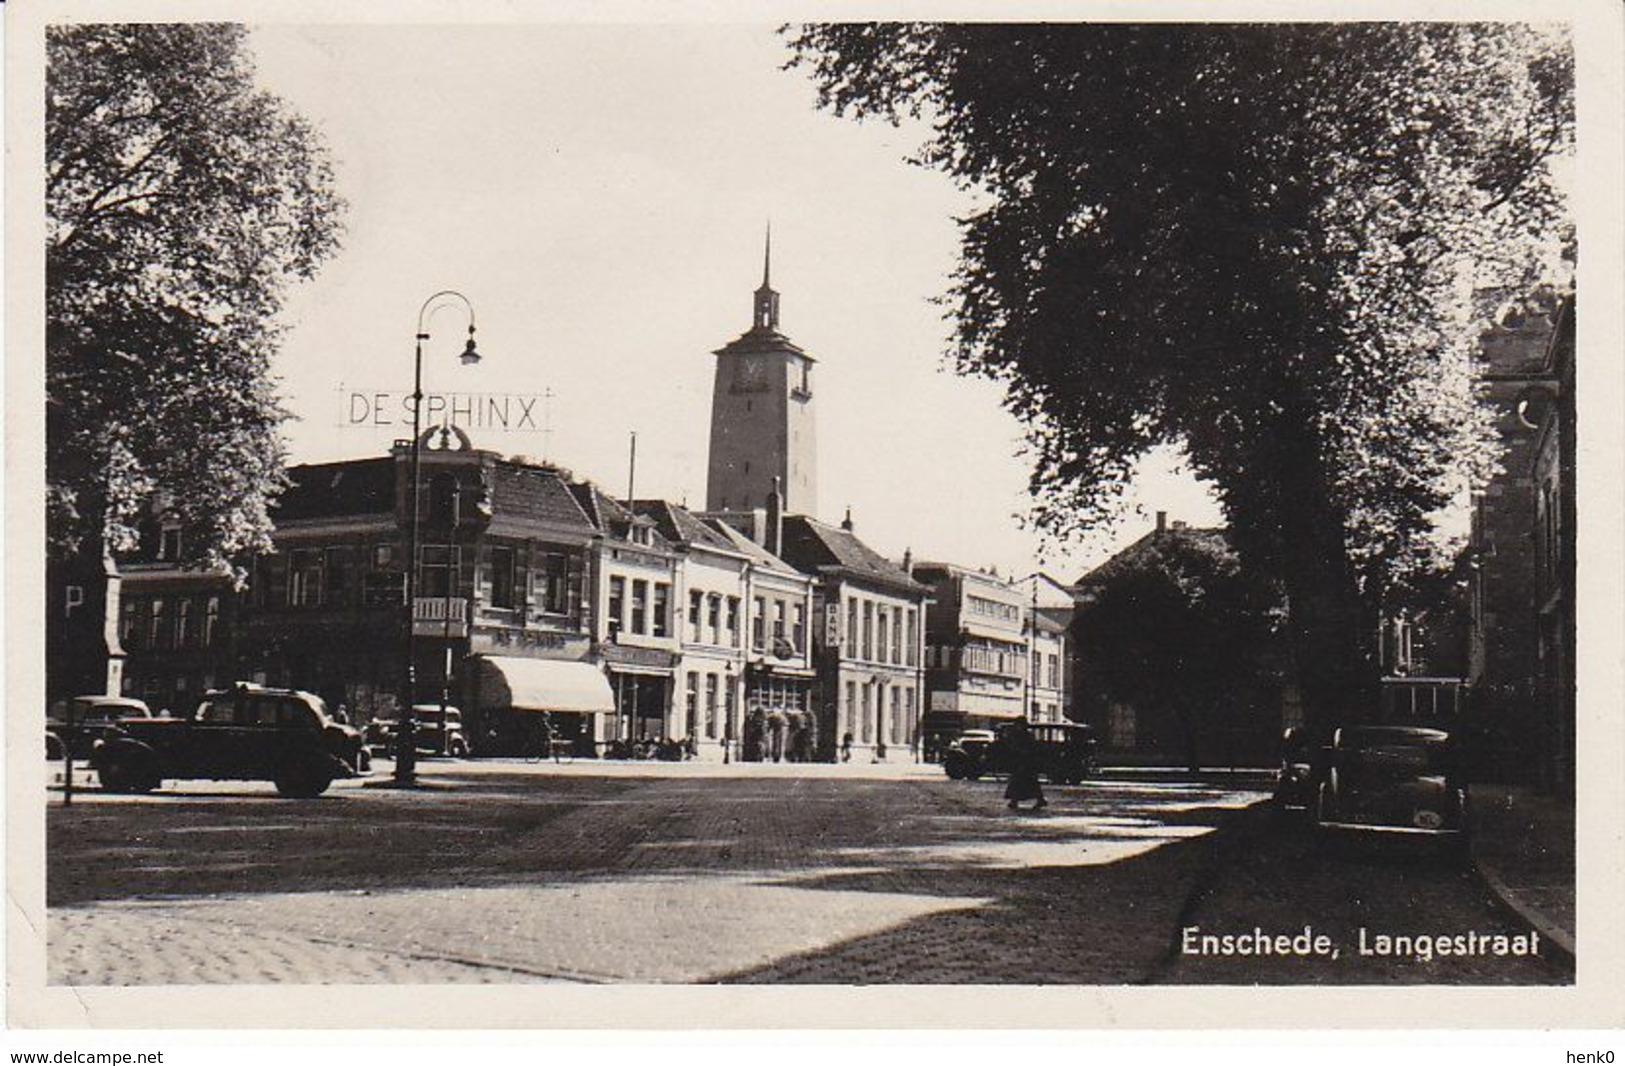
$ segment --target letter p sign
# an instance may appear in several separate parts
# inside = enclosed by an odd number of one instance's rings
[[[64,617],[71,617],[74,609],[84,604],[85,600],[85,593],[83,585],[66,585],[65,592]]]

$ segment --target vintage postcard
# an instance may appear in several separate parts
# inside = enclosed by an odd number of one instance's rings
[[[1620,12],[1615,5],[965,5],[865,10],[813,5],[69,4],[7,4],[6,536],[9,1024],[20,1027],[553,1028],[1532,1028],[1621,1026],[1621,263]]]

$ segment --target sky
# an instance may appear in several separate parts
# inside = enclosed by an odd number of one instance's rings
[[[769,219],[783,332],[815,358],[820,518],[838,523],[850,507],[858,535],[884,554],[955,562],[1019,577],[1040,568],[1069,581],[1146,531],[1158,509],[1197,525],[1221,521],[1215,500],[1166,454],[1151,457],[1129,495],[1123,520],[1068,545],[1044,545],[1018,521],[1030,508],[1020,423],[1002,409],[999,385],[955,374],[942,360],[950,327],[939,304],[958,254],[956,221],[973,202],[941,175],[907,163],[921,130],[841,119],[818,109],[806,74],[782,69],[789,54],[771,26],[274,26],[254,30],[260,81],[319,128],[335,158],[339,190],[350,204],[343,250],[289,296],[286,339],[276,365],[286,405],[298,418],[287,431],[292,462],[316,462],[380,454],[407,428],[350,424],[357,393],[409,392],[417,314],[429,295],[450,288],[467,295],[477,317],[480,366],[459,364],[466,323],[460,306],[433,312],[424,357],[424,391],[553,396],[535,407],[548,432],[473,432],[474,446],[555,462],[623,497],[627,489],[630,433],[637,433],[636,494],[703,506],[714,351],[748,328]]]

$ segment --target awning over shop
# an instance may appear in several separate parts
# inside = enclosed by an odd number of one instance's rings
[[[607,678],[596,666],[583,662],[482,655],[479,660],[479,695],[481,706],[492,709],[507,708],[518,710],[581,713],[613,713],[615,704]]]

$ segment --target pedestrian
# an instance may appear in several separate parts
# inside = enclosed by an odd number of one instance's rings
[[[841,742],[841,762],[848,762],[851,760],[852,750],[854,739],[852,732],[848,731],[843,734]]]
[[[877,738],[872,760],[877,763],[886,761],[887,751],[886,745],[883,739]]]
[[[1048,806],[1039,779],[1038,751],[1025,718],[1018,718],[1005,727],[999,742],[1004,746],[1010,774],[1005,794],[1009,810],[1019,810],[1021,800],[1032,799],[1036,801],[1032,809],[1036,811]]]

